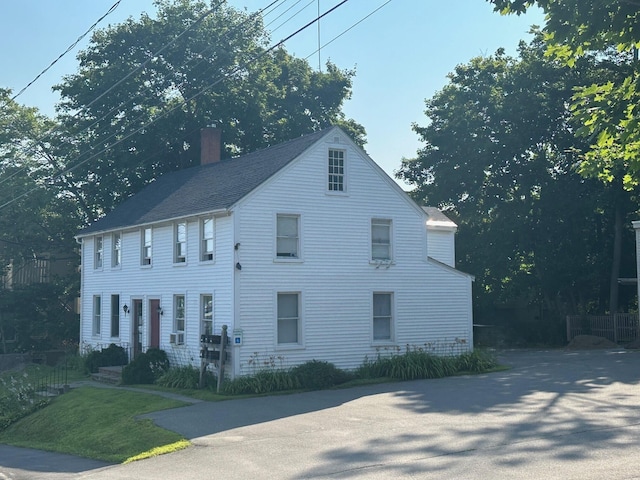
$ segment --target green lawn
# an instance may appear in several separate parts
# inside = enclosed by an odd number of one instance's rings
[[[0,443],[71,454],[116,463],[168,452],[188,446],[188,441],[178,434],[155,426],[151,420],[135,420],[136,415],[185,405],[185,403],[154,395],[115,389],[82,387],[73,390],[57,398],[48,406],[22,419],[0,433]]]

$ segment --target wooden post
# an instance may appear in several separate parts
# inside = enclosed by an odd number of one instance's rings
[[[208,361],[206,357],[207,346],[202,344],[201,345],[201,363],[199,381],[199,387],[200,389],[204,388],[205,375],[204,377],[204,375],[207,367]]]
[[[219,353],[218,367],[217,390],[218,394],[223,381],[224,376],[225,354],[225,350],[227,342],[227,325],[223,325],[221,333],[221,343]]]

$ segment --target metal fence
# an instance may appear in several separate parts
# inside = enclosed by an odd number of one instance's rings
[[[566,317],[567,341],[569,342],[578,335],[592,335],[606,338],[615,343],[620,343],[630,342],[640,337],[640,326],[638,314],[634,313],[619,313],[611,315],[578,315]]]

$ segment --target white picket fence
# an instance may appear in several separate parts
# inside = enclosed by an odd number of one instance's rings
[[[640,327],[639,318],[637,313],[619,313],[611,315],[575,315],[566,317],[567,341],[569,342],[575,337],[579,335],[593,335],[606,338],[616,343],[623,342],[631,342],[640,336]]]

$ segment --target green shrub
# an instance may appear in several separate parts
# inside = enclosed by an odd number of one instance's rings
[[[260,394],[283,391],[298,389],[301,387],[297,379],[287,370],[274,369],[272,370],[261,370],[250,376],[242,376],[223,383],[222,393],[230,395],[249,394]]]
[[[365,360],[361,366],[356,370],[356,376],[360,378],[382,378],[386,377],[403,380],[438,378],[454,375],[460,372],[472,372],[477,373],[489,370],[497,366],[496,360],[490,353],[480,350],[469,352],[456,356],[437,356],[417,349],[413,350],[408,349],[404,354],[395,354],[388,357],[379,356],[375,361]]]
[[[344,371],[339,369],[331,363],[323,361],[312,360],[295,367],[289,373],[295,378],[302,388],[315,390],[329,388],[346,382],[352,379],[353,376]]]
[[[85,359],[85,370],[91,373],[97,373],[100,367],[126,365],[128,361],[128,356],[126,351],[121,347],[111,343],[108,348],[97,351],[93,351],[88,354]]]
[[[192,366],[172,367],[157,379],[156,384],[166,388],[187,389],[195,389],[199,388],[200,374],[199,370]],[[215,386],[217,384],[215,376],[209,371],[205,371],[204,378],[204,388]]]
[[[456,358],[457,362],[457,370],[460,372],[469,372],[478,373],[491,370],[497,367],[498,365],[496,358],[488,351],[481,349],[476,349],[471,352],[464,353]]]
[[[169,362],[166,353],[162,350],[155,348],[149,348],[147,352],[138,354],[134,360],[123,368],[122,373],[122,382],[125,384],[152,384],[169,369]]]

